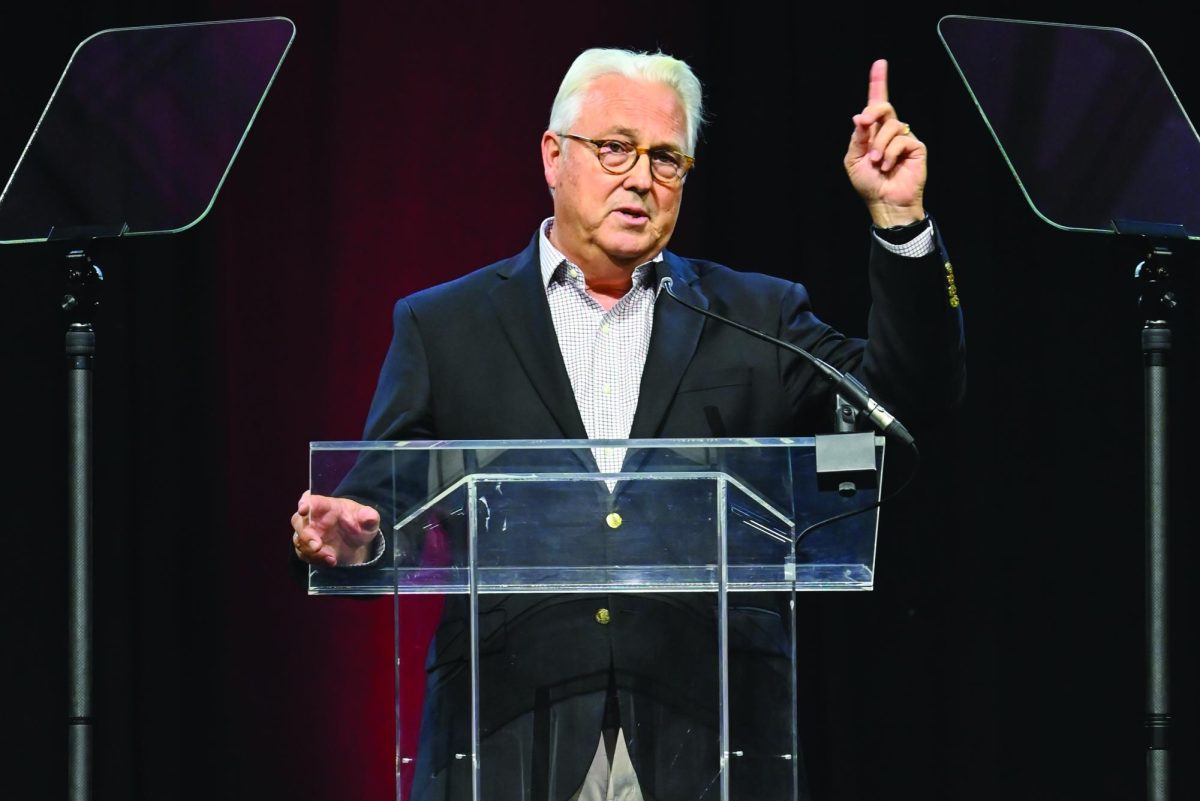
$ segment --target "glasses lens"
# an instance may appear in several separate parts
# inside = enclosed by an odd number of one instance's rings
[[[675,180],[683,173],[685,166],[685,160],[682,154],[669,150],[652,150],[649,154],[652,170],[657,177],[663,180]]]
[[[597,142],[597,154],[603,166],[607,169],[615,171],[620,171],[629,166],[632,161],[636,156],[636,150],[628,144],[616,140]]]

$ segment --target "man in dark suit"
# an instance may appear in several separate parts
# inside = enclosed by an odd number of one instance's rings
[[[564,78],[541,141],[542,163],[555,208],[522,253],[396,303],[391,344],[367,421],[366,440],[514,439],[781,436],[813,433],[829,427],[834,397],[826,379],[805,360],[659,296],[660,280],[669,276],[679,297],[801,347],[833,366],[854,374],[897,415],[910,420],[935,415],[958,402],[963,384],[961,325],[953,275],[923,201],[926,149],[888,103],[886,61],[871,65],[867,105],[855,117],[844,164],[872,219],[870,339],[847,339],[812,315],[803,286],[667,252],[701,123],[700,85],[687,65],[665,55],[591,49],[580,55]],[[689,700],[671,697],[672,682],[693,655],[665,652],[660,643],[694,623],[698,606],[665,598],[611,597],[599,612],[593,598],[495,599],[487,610],[522,626],[501,625],[503,649],[524,648],[538,655],[531,688],[574,688],[547,703],[570,737],[554,743],[550,757],[534,731],[545,724],[532,698],[489,734],[511,733],[522,747],[484,763],[514,762],[507,789],[512,798],[656,800],[715,798],[713,740],[689,744],[689,731],[710,725],[709,709],[688,715]],[[304,494],[292,519],[295,554],[311,564],[344,567],[381,558],[380,511],[369,495],[326,497]],[[434,733],[464,714],[451,686],[461,675],[461,614],[447,611],[432,652],[424,725]],[[462,743],[424,744],[414,796],[464,799],[470,788],[450,756]],[[593,455],[600,470],[619,471],[623,454],[599,449]],[[513,652],[504,650],[480,671],[501,675]],[[648,653],[663,661],[626,672],[622,665],[645,661]]]

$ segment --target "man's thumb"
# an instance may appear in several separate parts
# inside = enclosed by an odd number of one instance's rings
[[[379,516],[376,510],[369,507],[365,507],[358,510],[356,514],[356,522],[360,530],[366,534],[373,534],[379,529]]]

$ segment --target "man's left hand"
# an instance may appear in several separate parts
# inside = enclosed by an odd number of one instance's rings
[[[844,165],[853,186],[863,199],[876,225],[886,227],[908,224],[925,218],[923,195],[926,178],[926,147],[914,134],[908,124],[900,121],[888,99],[886,59],[874,61],[870,71],[867,106],[853,117],[854,129],[844,160]]]

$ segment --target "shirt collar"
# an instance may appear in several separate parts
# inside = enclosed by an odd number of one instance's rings
[[[542,281],[544,286],[549,286],[559,268],[564,266],[579,269],[571,262],[550,242],[549,234],[554,222],[553,216],[544,219],[539,228],[539,245],[540,265]],[[635,268],[632,275],[633,285],[637,286],[646,282],[651,264],[663,261],[663,254],[660,250],[653,258]],[[579,280],[583,279],[580,273]]]

